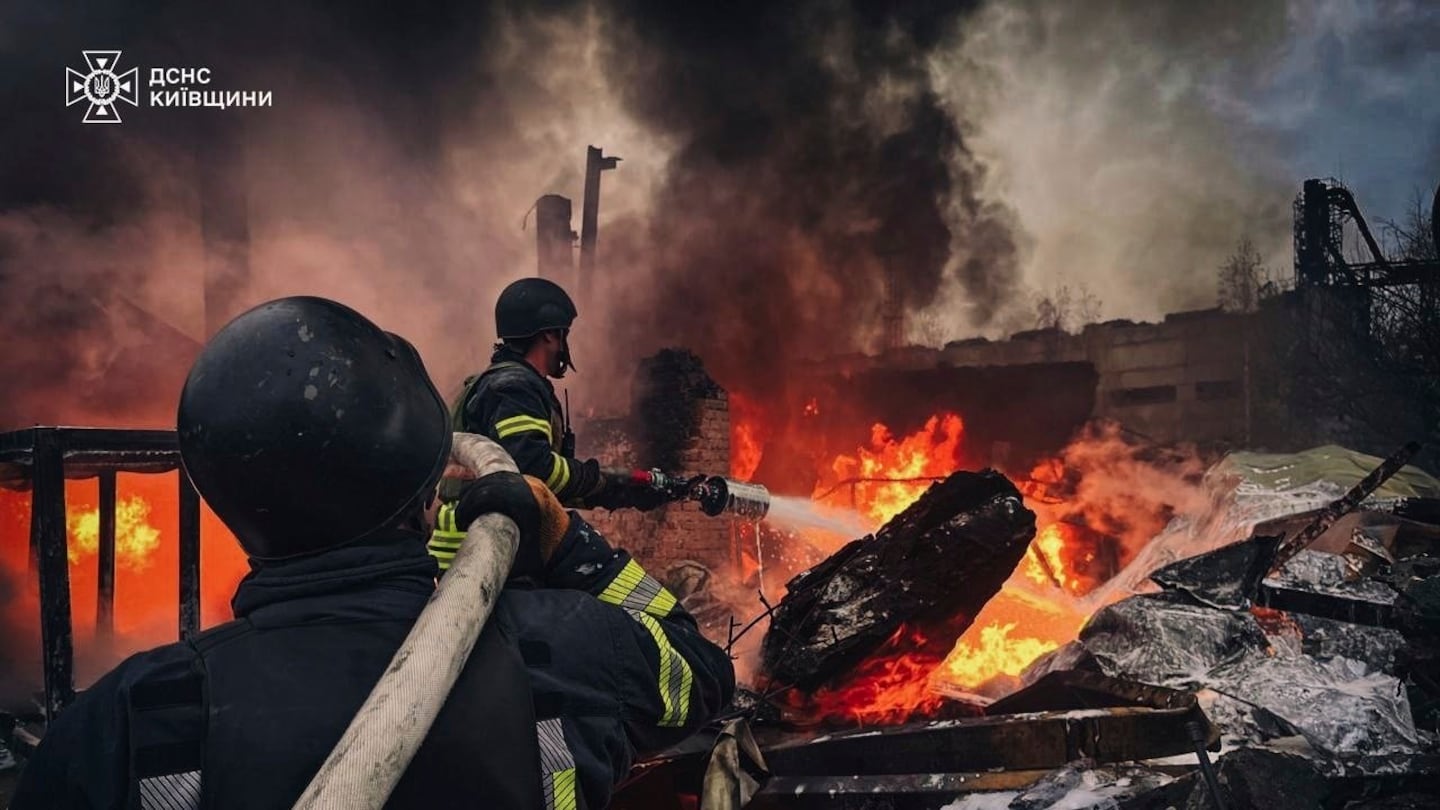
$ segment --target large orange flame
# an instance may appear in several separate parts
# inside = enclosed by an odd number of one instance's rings
[[[1076,529],[1060,522],[1043,523],[1031,547],[1002,591],[982,609],[946,656],[936,652],[936,639],[942,651],[949,643],[944,628],[903,628],[841,683],[822,689],[807,697],[791,696],[795,707],[823,716],[866,724],[902,722],[913,717],[933,715],[945,702],[940,693],[994,695],[1014,688],[1022,671],[1039,657],[1073,638],[1085,618],[1072,599],[1089,584],[1073,568]],[[830,506],[851,508],[878,526],[900,513],[938,480],[963,467],[964,420],[956,413],[943,412],[932,415],[918,431],[897,437],[886,424],[873,424],[869,444],[836,457],[823,472],[814,497]],[[1022,488],[1028,500],[1048,497],[1048,486],[1062,482],[1067,471],[1057,459],[1043,462]],[[756,428],[741,426],[740,435],[758,435]]]
[[[77,658],[77,684],[83,686],[126,655],[141,649],[175,640],[178,635],[178,474],[121,474],[117,478],[113,639],[97,635],[99,515],[99,494],[96,479],[65,481],[70,569],[71,611]],[[0,576],[15,586],[15,597],[0,604],[0,628],[15,628],[35,637],[18,643],[38,646],[37,617],[38,582],[29,554],[31,493],[0,488]],[[224,525],[202,503],[201,518],[201,626],[213,625],[231,619],[230,599],[239,580],[249,568],[245,556]],[[12,677],[37,678],[39,673],[15,672]],[[6,650],[30,661],[26,650]]]
[[[852,677],[839,687],[823,688],[808,696],[791,695],[792,703],[803,710],[824,717],[846,718],[862,725],[900,723],[915,715],[933,715],[943,704],[943,698],[930,689],[929,678],[940,662],[939,656],[919,651],[929,642],[922,632],[900,626],[878,653],[861,663]]]
[[[872,426],[870,446],[858,448],[854,454],[841,454],[830,464],[829,476],[822,477],[815,496],[834,506],[851,506],[878,526],[892,519],[917,499],[933,482],[949,475],[959,468],[964,431],[962,417],[953,413],[941,413],[930,417],[922,428],[914,433],[897,439],[886,425],[877,423]]]
[[[117,564],[139,571],[149,567],[152,555],[160,544],[160,530],[150,523],[151,506],[139,495],[125,498],[117,498],[115,506],[115,552]],[[77,511],[72,509],[66,517],[69,536],[68,556],[71,564],[77,563],[82,556],[97,554],[99,544],[100,518],[99,508],[81,508]]]

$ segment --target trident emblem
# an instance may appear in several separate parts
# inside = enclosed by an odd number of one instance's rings
[[[83,123],[121,123],[117,102],[123,101],[133,106],[138,106],[137,67],[122,73],[116,73],[116,67],[121,54],[119,50],[88,50],[82,52],[89,71],[86,75],[70,68],[66,68],[66,106],[71,106],[82,101],[87,101],[89,105]]]

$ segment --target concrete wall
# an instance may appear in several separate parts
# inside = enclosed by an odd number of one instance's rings
[[[945,367],[1035,367],[1038,374],[1053,363],[1091,363],[1098,375],[1092,417],[1114,419],[1130,429],[1159,441],[1191,440],[1205,442],[1244,443],[1248,439],[1247,391],[1250,387],[1246,353],[1247,343],[1253,343],[1254,317],[1210,310],[1170,314],[1161,324],[1118,321],[1089,325],[1078,335],[1053,329],[1018,332],[1002,342],[982,338],[953,342],[940,349],[909,347],[876,356],[853,355],[826,361],[833,373],[849,376],[875,369],[908,369],[917,371]]]

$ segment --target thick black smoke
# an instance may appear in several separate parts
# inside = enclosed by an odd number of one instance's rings
[[[983,324],[1015,286],[1015,248],[1005,217],[978,199],[976,172],[955,119],[933,92],[927,60],[961,22],[967,3],[654,4],[617,2],[605,40],[626,109],[676,143],[663,182],[656,192],[650,223],[651,276],[616,323],[634,324],[649,333],[651,342],[680,343],[697,351],[726,383],[748,388],[781,382],[797,361],[872,348],[904,334],[895,314],[917,310],[933,300],[946,280],[959,281],[973,304],[972,320]],[[964,262],[957,261],[956,243],[964,244]]]

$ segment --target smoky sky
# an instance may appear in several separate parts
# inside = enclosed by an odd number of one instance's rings
[[[220,186],[243,212],[250,272],[233,284],[232,312],[282,294],[317,293],[341,299],[416,342],[443,391],[484,362],[492,336],[488,311],[499,288],[536,267],[526,211],[543,192],[571,196],[578,230],[584,147],[592,143],[624,159],[603,181],[598,284],[577,328],[577,401],[624,407],[634,360],[667,344],[693,348],[727,387],[780,394],[799,364],[902,342],[997,336],[1035,326],[1032,296],[1061,284],[1088,287],[1101,300],[1101,316],[1143,318],[1215,304],[1215,269],[1239,238],[1250,236],[1276,271],[1289,269],[1290,202],[1304,177],[1337,175],[1350,184],[1372,219],[1399,218],[1411,194],[1440,180],[1436,5],[1396,0],[1225,2],[829,2],[693,4],[606,0],[529,3],[258,2],[225,4],[21,2],[0,13],[0,296],[3,300],[0,425],[61,418],[113,421],[150,402],[144,422],[164,425],[187,358],[212,325],[198,293],[207,263],[198,186]],[[91,48],[122,48],[123,67],[208,65],[219,89],[272,91],[275,107],[252,110],[127,109],[123,126],[89,127],[60,103],[63,69]],[[65,411],[78,390],[88,407]]]
[[[984,321],[1015,280],[1014,254],[1005,230],[977,200],[959,123],[942,109],[928,75],[925,57],[947,39],[968,11],[964,5],[919,2],[875,4],[617,5],[607,43],[621,100],[640,120],[667,134],[677,144],[663,182],[656,192],[648,236],[654,264],[629,323],[643,324],[658,340],[695,344],[721,379],[757,385],[782,379],[798,359],[877,347],[888,314],[915,309],[935,296],[947,277],[961,283]],[[956,274],[951,249],[955,238],[995,230],[979,273]]]

